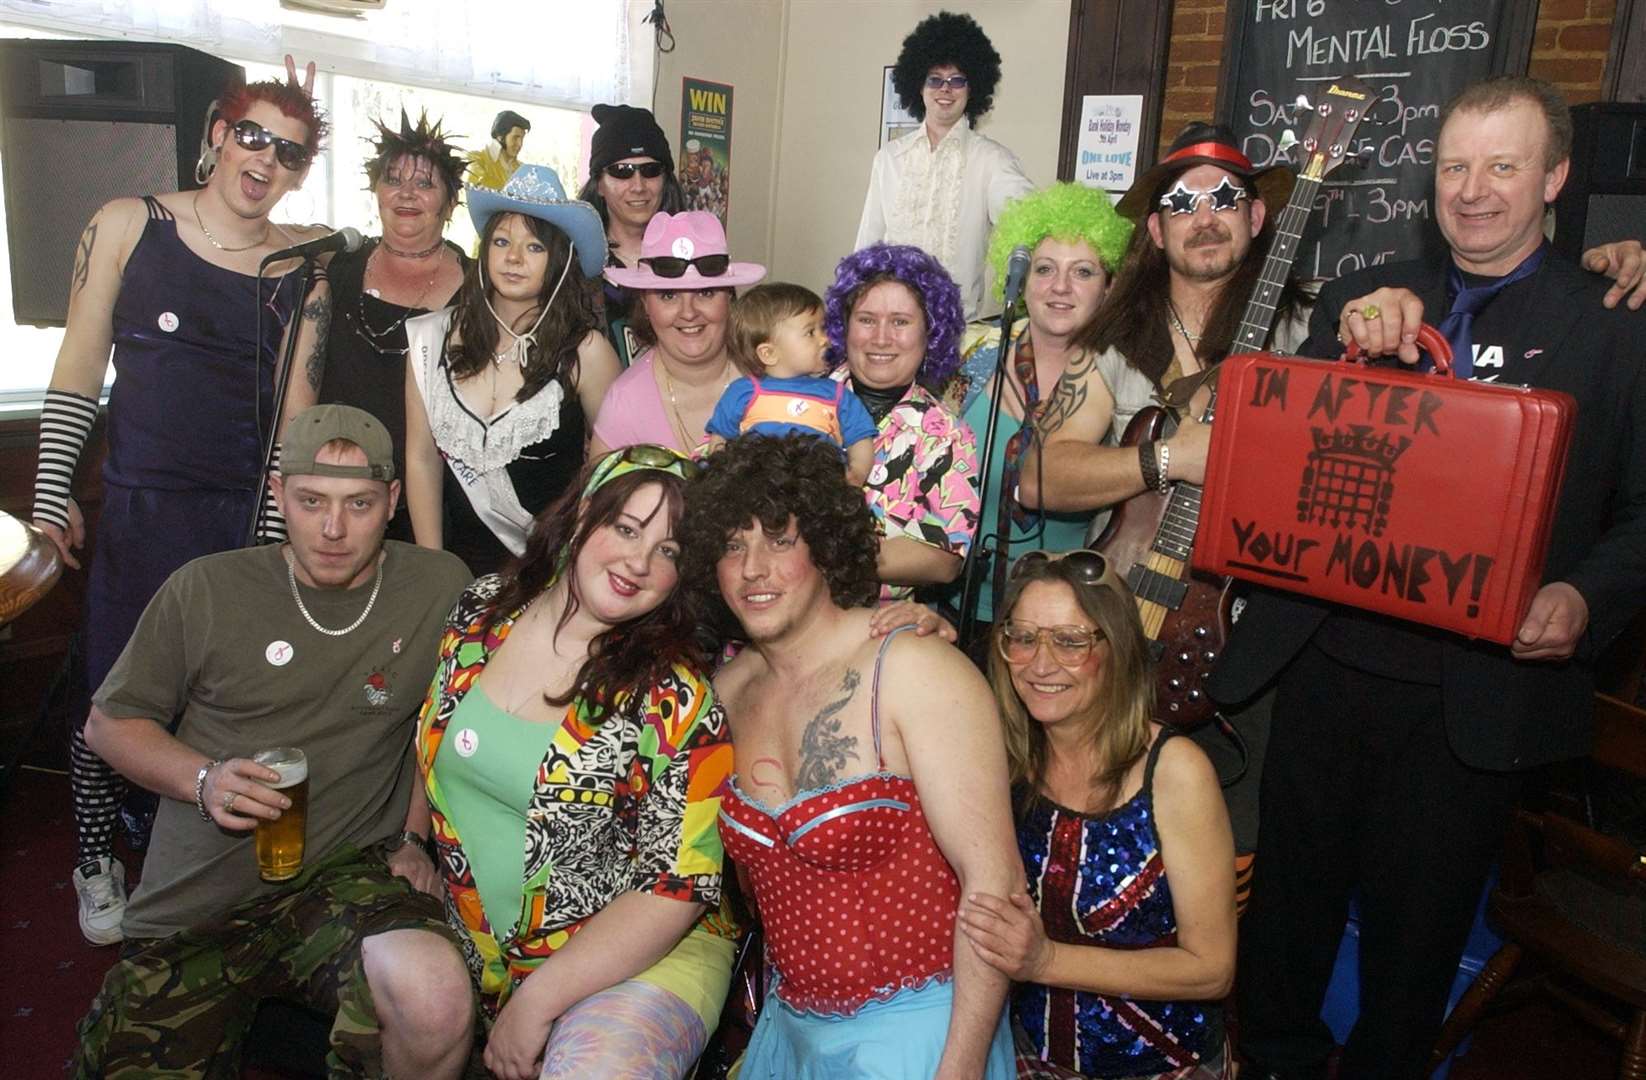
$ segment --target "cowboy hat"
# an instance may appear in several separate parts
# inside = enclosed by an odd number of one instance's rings
[[[487,222],[497,213],[516,213],[542,220],[556,227],[570,239],[577,253],[580,267],[585,277],[596,277],[606,262],[607,241],[598,211],[589,203],[568,199],[557,173],[549,166],[522,164],[498,192],[466,184],[466,202],[477,234],[483,234]]]
[[[677,214],[657,213],[650,219],[643,237],[637,268],[607,267],[605,277],[618,286],[633,289],[694,290],[754,284],[766,276],[766,268],[760,264],[728,261],[723,274],[705,275],[689,261],[711,256],[728,256],[728,245],[723,227],[715,215],[705,211],[688,211]],[[671,277],[660,274],[648,263],[654,259],[685,260],[689,262],[681,276]]]
[[[1271,217],[1286,207],[1296,177],[1286,165],[1278,164],[1259,170],[1239,148],[1233,130],[1224,124],[1193,122],[1180,132],[1163,158],[1139,176],[1114,207],[1120,215],[1139,222],[1156,210],[1160,191],[1172,177],[1197,165],[1210,164],[1248,181],[1262,199]]]

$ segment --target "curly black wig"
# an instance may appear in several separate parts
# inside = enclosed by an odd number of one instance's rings
[[[974,123],[990,110],[1001,73],[1000,56],[978,23],[968,15],[942,11],[921,21],[904,40],[892,74],[894,88],[903,106],[917,119],[924,120],[925,108],[922,93],[925,79],[934,66],[953,65],[969,79],[966,117]]]
[[[370,140],[374,153],[364,164],[369,190],[374,190],[389,165],[405,157],[426,159],[444,185],[445,208],[449,209],[457,205],[463,189],[463,174],[467,166],[460,149],[443,130],[442,122],[437,120],[431,125],[426,112],[420,112],[419,122],[413,127],[406,110],[402,107],[399,132],[395,131],[380,121],[372,121],[380,136],[375,140]]]
[[[782,532],[792,516],[816,566],[824,576],[834,603],[845,609],[875,604],[880,588],[877,571],[878,537],[875,521],[861,490],[848,484],[838,449],[822,439],[801,435],[778,437],[751,434],[734,439],[707,459],[705,473],[688,485],[685,511],[675,531],[682,545],[681,574],[709,611],[721,607],[715,568],[731,535],[757,521],[770,533]]]

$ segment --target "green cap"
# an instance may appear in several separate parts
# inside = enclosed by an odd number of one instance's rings
[[[287,429],[281,452],[280,471],[283,475],[314,475],[332,477],[369,479],[392,483],[395,476],[392,439],[382,424],[370,414],[356,407],[338,404],[324,404],[308,408],[292,419]],[[333,440],[344,440],[357,446],[366,455],[367,465],[345,465],[315,462],[321,448]]]

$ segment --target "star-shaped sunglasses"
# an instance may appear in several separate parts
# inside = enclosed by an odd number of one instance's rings
[[[1250,198],[1249,193],[1244,186],[1233,183],[1226,175],[1216,187],[1209,190],[1190,188],[1180,179],[1159,199],[1159,206],[1172,215],[1194,213],[1203,198],[1210,198],[1212,210],[1216,213],[1237,209],[1240,200]]]

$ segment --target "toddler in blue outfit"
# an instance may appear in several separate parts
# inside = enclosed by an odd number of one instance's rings
[[[872,468],[877,427],[860,400],[841,381],[825,377],[827,340],[823,327],[823,301],[808,289],[794,284],[773,283],[757,286],[738,298],[731,307],[728,341],[731,357],[745,375],[730,384],[719,400],[707,426],[710,450],[749,431],[778,436],[798,433],[825,438],[841,449],[845,455],[848,483],[861,487]]]

